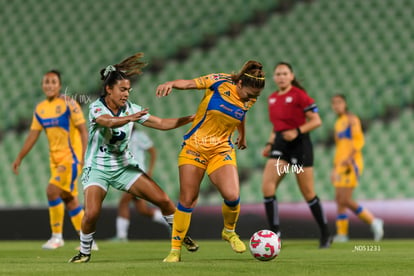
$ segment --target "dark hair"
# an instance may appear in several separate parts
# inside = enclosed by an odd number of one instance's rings
[[[332,98],[337,97],[342,98],[346,103],[346,96],[343,94],[340,93],[333,95]]]
[[[244,86],[254,88],[260,88],[260,89],[264,88],[265,84],[265,74],[261,67],[263,67],[261,63],[256,61],[251,60],[246,62],[238,73],[231,76],[233,82],[236,83],[240,80],[242,81],[242,86]]]
[[[336,97],[338,97],[342,99],[345,103],[345,111],[349,111],[348,109],[348,105],[345,94],[344,94],[339,93],[334,95],[333,94],[332,99]]]
[[[120,80],[127,79],[134,75],[138,75],[142,73],[141,69],[148,64],[139,60],[145,55],[141,52],[127,58],[118,64],[108,66],[100,71],[101,78],[104,82],[103,85],[104,95],[106,95],[106,86],[112,87]]]
[[[281,62],[276,63],[275,70],[278,66],[283,65],[287,66],[292,73],[294,73],[294,71],[292,65],[290,63],[281,61]],[[305,89],[296,78],[296,75],[295,77],[292,81],[291,83],[292,85],[297,87],[303,90],[305,90]]]
[[[59,79],[59,83],[62,84],[61,78],[61,74],[60,71],[56,70],[57,69],[53,69],[49,71],[44,74],[45,75],[51,73],[55,74],[58,78]]]

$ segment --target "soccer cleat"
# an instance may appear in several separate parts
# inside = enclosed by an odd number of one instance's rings
[[[349,239],[348,235],[337,234],[333,239],[333,242],[340,243],[344,243],[349,241]]]
[[[51,250],[56,249],[60,247],[64,246],[64,240],[60,238],[51,237],[47,242],[42,245],[42,248],[45,249]]]
[[[91,255],[89,254],[84,254],[80,252],[78,254],[71,258],[68,262],[71,263],[85,263],[89,262]]]
[[[199,246],[191,237],[187,236],[185,236],[183,240],[183,244],[189,252],[196,252],[198,250]]]
[[[181,261],[181,250],[179,249],[171,249],[170,253],[169,254],[163,261],[164,262],[170,263],[179,262]]]
[[[326,236],[322,236],[320,240],[320,244],[319,248],[321,249],[325,249],[330,248],[331,244],[333,240],[332,236],[328,235]]]
[[[246,247],[244,243],[240,240],[239,236],[234,232],[229,232],[224,229],[223,228],[222,235],[222,239],[229,242],[234,252],[235,251],[237,253],[242,253],[246,251]]]
[[[382,240],[384,233],[383,224],[384,226],[383,220],[376,218],[375,218],[372,223],[371,226],[371,231],[373,232],[374,236],[374,240],[377,241],[378,241]]]
[[[99,251],[99,247],[97,245],[95,241],[93,241],[92,245],[91,250],[95,251]],[[74,249],[80,251],[80,247],[79,245],[77,248]]]

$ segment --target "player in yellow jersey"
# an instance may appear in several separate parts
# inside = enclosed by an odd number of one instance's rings
[[[79,233],[82,219],[84,212],[78,200],[77,178],[81,170],[81,165],[83,162],[83,157],[87,142],[87,133],[85,121],[81,108],[75,101],[67,97],[60,95],[61,85],[61,77],[59,71],[53,70],[48,72],[43,76],[42,83],[42,88],[45,95],[46,99],[38,104],[35,109],[29,134],[21,150],[13,164],[13,169],[16,175],[23,158],[28,154],[36,142],[42,130],[45,130],[49,144],[50,154],[50,164],[51,176],[46,191],[48,199],[50,222],[52,237],[41,247],[45,249],[55,249],[64,245],[64,241],[62,235],[64,215],[64,206],[65,204],[75,230]]]
[[[352,194],[357,185],[363,169],[363,159],[361,150],[364,144],[364,136],[362,130],[360,121],[358,117],[348,111],[345,95],[339,94],[332,97],[332,108],[338,117],[335,123],[335,139],[336,147],[334,161],[334,167],[331,174],[332,182],[336,190],[337,216],[336,224],[337,230],[337,234],[334,239],[335,242],[344,242],[348,241],[348,216],[345,211],[349,209],[355,213],[359,218],[371,226],[375,241],[381,240],[383,236],[383,220],[374,217],[368,209],[364,208],[352,199]]]
[[[157,96],[166,96],[171,93],[173,88],[178,89],[205,89],[205,94],[199,106],[191,128],[184,136],[184,142],[178,160],[180,183],[180,194],[174,218],[170,253],[163,262],[179,262],[181,258],[181,246],[190,224],[192,210],[196,204],[202,179],[206,171],[211,181],[219,191],[224,200],[222,207],[222,212],[224,220],[224,228],[222,232],[222,238],[229,242],[234,252],[243,253],[246,249],[245,245],[239,238],[235,231],[240,209],[240,191],[236,160],[235,149],[232,140],[233,133],[237,128],[239,135],[236,142],[238,149],[246,149],[245,124],[245,115],[255,102],[265,84],[264,72],[260,63],[255,61],[247,61],[238,74],[212,74],[189,80],[176,80],[167,82],[158,86],[156,92]]]

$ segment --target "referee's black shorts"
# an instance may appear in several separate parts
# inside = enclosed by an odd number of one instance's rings
[[[300,165],[304,167],[313,167],[313,148],[312,143],[310,137],[308,133],[300,134],[298,137],[291,141],[284,140],[281,132],[276,132],[276,136],[270,152],[269,158],[284,160],[293,165]]]

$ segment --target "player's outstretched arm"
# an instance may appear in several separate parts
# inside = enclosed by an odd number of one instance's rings
[[[189,123],[193,121],[195,116],[196,115],[192,115],[178,118],[161,118],[151,115],[143,124],[144,126],[156,129],[163,130],[167,130],[174,129]]]
[[[30,130],[30,131],[21,150],[12,165],[13,171],[17,176],[18,173],[18,169],[23,159],[30,151],[36,142],[41,132],[40,130]]]
[[[142,117],[147,114],[148,114],[148,109],[146,108],[144,109],[128,116],[120,117],[113,117],[108,114],[102,115],[96,118],[95,121],[98,124],[104,127],[111,128],[115,128],[120,127],[130,122],[134,122],[139,120]]]
[[[163,84],[158,85],[158,86],[156,90],[156,95],[157,97],[161,97],[169,95],[172,91],[172,89],[178,89],[182,90],[193,89],[197,89],[197,86],[195,80],[189,80],[177,79],[179,80],[169,81]]]

